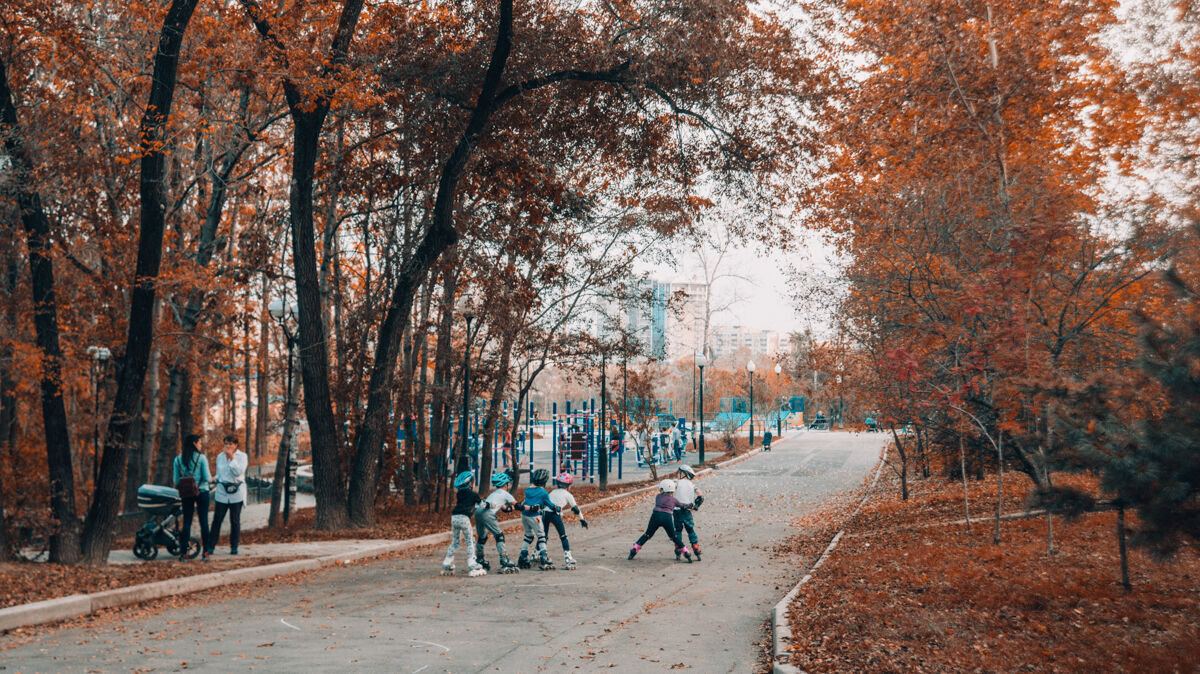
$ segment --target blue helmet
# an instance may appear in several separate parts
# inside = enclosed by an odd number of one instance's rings
[[[471,483],[474,478],[474,474],[473,471],[469,470],[462,472],[454,479],[454,488],[461,488]]]
[[[501,488],[511,483],[512,479],[508,472],[502,472],[492,475],[491,481],[492,487]]]

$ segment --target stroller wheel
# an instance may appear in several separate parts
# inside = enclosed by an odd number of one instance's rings
[[[189,536],[187,546],[187,557],[193,559],[199,556],[201,552],[201,546],[198,540]]]
[[[134,542],[133,553],[137,558],[145,560],[151,560],[155,558],[159,549],[149,541],[139,539]]]

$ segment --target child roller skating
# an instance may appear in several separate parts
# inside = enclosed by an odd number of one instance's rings
[[[499,556],[500,566],[499,572],[503,574],[515,573],[519,571],[518,566],[509,560],[506,554],[505,537],[498,524],[497,512],[508,512],[514,509],[515,499],[505,488],[511,483],[511,477],[506,471],[493,475],[491,482],[494,489],[485,500],[481,501],[475,510],[475,525],[478,536],[475,551],[476,559],[485,570],[490,570],[490,566],[484,558],[484,550],[490,532],[495,539],[496,550]]]
[[[539,569],[544,570],[553,570],[554,566],[548,555],[542,513],[546,510],[555,510],[555,507],[544,487],[549,479],[549,471],[545,469],[535,469],[530,476],[532,486],[525,489],[522,507],[522,522],[524,533],[523,545],[518,561],[518,566],[523,569],[531,568],[529,549],[530,544],[536,540],[536,550],[539,560]]]
[[[556,507],[558,511],[544,511],[543,516],[543,523],[546,537],[552,524],[557,531],[562,545],[564,556],[564,569],[573,571],[577,565],[571,553],[569,543],[561,513],[569,508],[579,519],[580,525],[584,528],[588,528],[588,523],[582,516],[575,500],[569,489],[573,481],[571,473],[564,472],[554,479],[556,489],[549,493],[549,499]]]
[[[474,473],[468,470],[461,473],[454,479],[454,485],[457,490],[456,503],[452,511],[451,522],[451,540],[439,575],[453,575],[455,570],[454,557],[459,545],[460,538],[465,545],[468,556],[468,576],[473,577],[485,575],[487,571],[476,560],[474,536],[471,524],[471,518],[476,506],[481,500],[479,496],[472,488]]]
[[[676,489],[675,480],[665,479],[659,484],[660,492],[656,498],[655,505],[647,529],[641,536],[630,550],[628,559],[632,560],[645,543],[661,528],[665,530],[675,547],[676,561],[680,560],[681,554],[688,563],[692,562],[689,551],[681,542],[675,531],[672,514],[675,509],[685,507],[673,495]]]
[[[701,551],[695,530],[692,512],[700,507],[703,502],[704,498],[700,490],[695,487],[691,480],[696,474],[693,468],[686,464],[681,464],[674,494],[675,498],[685,506],[673,511],[674,530],[678,539],[683,540],[682,532],[685,528],[696,561],[701,561]]]

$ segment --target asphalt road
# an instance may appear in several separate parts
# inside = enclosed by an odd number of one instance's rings
[[[772,559],[771,550],[789,535],[790,520],[837,492],[855,487],[877,462],[884,435],[810,432],[777,443],[774,449],[698,481],[708,500],[695,516],[704,554],[702,563],[675,563],[671,544],[660,531],[632,562],[625,556],[650,517],[649,497],[618,513],[594,517],[585,531],[570,516],[567,527],[579,569],[466,578],[461,551],[458,577],[438,576],[442,550],[312,574],[302,585],[278,584],[236,600],[206,601],[150,617],[103,621],[94,627],[53,630],[33,642],[18,645],[0,636],[0,670],[27,672],[90,671],[328,671],[343,667],[371,671],[420,672],[650,671],[690,668],[705,672],[743,672],[752,670],[768,609],[791,587],[808,560]],[[559,542],[552,533],[549,550],[556,562],[562,560]],[[519,550],[520,540],[509,537],[510,548]],[[488,556],[495,566],[495,549],[489,545]]]

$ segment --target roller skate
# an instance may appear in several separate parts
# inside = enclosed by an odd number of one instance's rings
[[[564,560],[563,562],[565,570],[574,570],[578,567],[576,561],[573,557],[569,551],[564,551]]]
[[[628,559],[631,560],[635,557],[641,546],[636,544],[629,550]]]
[[[693,561],[690,553],[685,546],[681,546],[676,549],[675,553],[676,561],[683,561],[690,564]]]
[[[512,563],[506,555],[501,555],[500,560],[500,574],[511,574],[520,572],[520,568],[516,565]]]
[[[452,558],[447,558],[443,563],[439,575],[446,576],[453,576],[455,572],[455,566]]]
[[[519,569],[530,569],[531,567],[528,550],[522,550],[518,558],[517,565]]]
[[[547,570],[554,570],[555,566],[554,565],[548,554],[543,551],[540,556],[539,561],[539,569],[544,571]]]
[[[701,561],[701,549],[699,543],[693,543],[692,547],[695,559],[697,562]]]
[[[477,562],[473,561],[468,563],[468,577],[479,577],[487,574],[487,570]]]
[[[491,571],[491,567],[489,562],[482,556],[478,556],[476,559],[477,564],[485,571]]]

